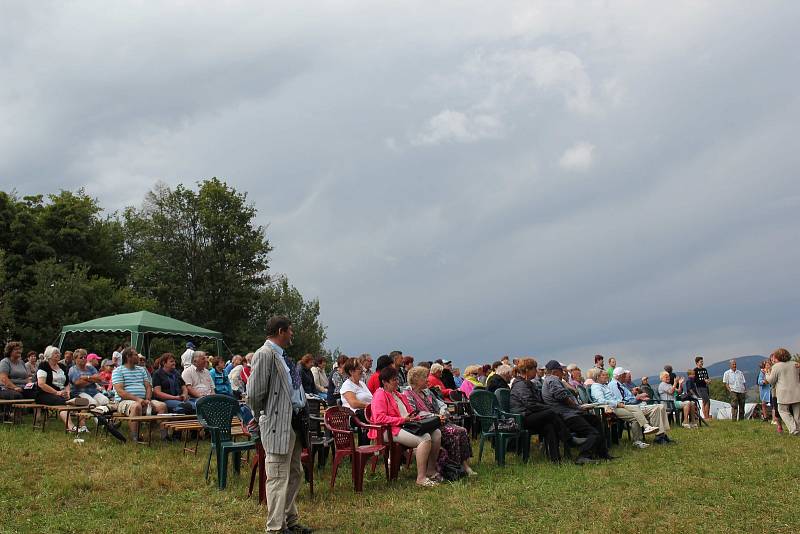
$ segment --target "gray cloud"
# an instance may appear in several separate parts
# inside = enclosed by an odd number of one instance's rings
[[[559,3],[454,4],[386,6],[345,2],[282,8],[261,5],[99,4],[7,4],[9,16],[0,19],[0,79],[11,81],[0,85],[0,178],[3,188],[28,193],[83,186],[112,210],[138,201],[155,182],[184,183],[217,175],[249,194],[274,245],[273,269],[287,273],[304,294],[319,297],[331,344],[349,352],[383,352],[398,347],[421,357],[449,356],[461,365],[510,353],[588,362],[594,352],[615,353],[621,363],[651,373],[667,359],[680,368],[698,351],[712,361],[734,354],[765,352],[781,344],[798,349],[796,266],[800,255],[795,215],[800,204],[796,126],[800,113],[795,4],[616,3],[609,6]]]

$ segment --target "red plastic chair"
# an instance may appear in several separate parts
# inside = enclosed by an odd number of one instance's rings
[[[335,444],[335,453],[332,464],[330,488],[334,489],[339,463],[346,457],[351,457],[352,477],[355,492],[363,492],[363,479],[367,460],[371,457],[385,455],[386,447],[381,436],[380,427],[359,422],[362,427],[378,429],[379,433],[377,444],[361,446],[356,446],[354,434],[350,425],[351,418],[356,419],[355,414],[347,408],[337,406],[328,408],[324,417],[324,424],[331,433]],[[384,458],[387,481],[389,478],[389,472],[388,459]]]

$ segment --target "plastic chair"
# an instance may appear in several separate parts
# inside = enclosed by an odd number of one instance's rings
[[[483,390],[474,390],[470,396],[470,404],[480,426],[480,437],[478,463],[481,461],[484,444],[487,438],[494,441],[495,456],[497,464],[501,466],[505,465],[505,457],[508,441],[514,439],[522,444],[522,456],[524,461],[528,460],[530,443],[527,431],[522,429],[520,415],[503,412],[500,408],[497,398],[494,393]],[[497,428],[501,417],[509,417],[517,421],[517,431],[501,431]]]
[[[207,462],[205,476],[207,481],[209,477],[211,457],[216,452],[218,484],[219,489],[226,488],[228,456],[230,452],[234,454],[234,470],[238,475],[241,461],[241,452],[250,449],[255,449],[255,441],[234,442],[231,433],[231,426],[233,418],[239,414],[239,402],[234,398],[222,395],[210,395],[199,399],[196,405],[197,417],[198,421],[211,436],[211,445]]]
[[[366,417],[372,426],[377,426],[381,427],[381,436],[385,430],[388,440],[384,443],[386,447],[385,455],[389,466],[389,481],[397,480],[399,476],[399,471],[404,461],[409,468],[413,458],[412,449],[394,441],[390,425],[383,425],[376,423],[372,423],[372,414],[371,405],[368,405],[364,411]],[[357,416],[353,418],[357,425],[367,429],[369,426],[361,424]],[[377,457],[373,459],[372,472],[374,473],[377,461]]]
[[[351,459],[352,478],[355,492],[362,492],[364,474],[367,458],[385,455],[386,447],[383,443],[381,427],[358,422],[360,426],[372,427],[378,431],[378,444],[357,446],[350,422],[354,416],[353,412],[345,407],[330,407],[326,412],[324,418],[325,427],[332,433],[336,450],[332,463],[332,467],[330,487],[333,491],[340,462],[347,456]],[[388,460],[384,458],[387,481],[389,478],[389,471]]]
[[[309,417],[309,434],[308,436],[309,454],[318,458],[317,465],[317,470],[322,471],[326,463],[328,452],[333,444],[333,439],[330,434],[325,429],[321,415],[321,408],[327,405],[325,401],[321,399],[315,399],[308,397],[307,402]]]

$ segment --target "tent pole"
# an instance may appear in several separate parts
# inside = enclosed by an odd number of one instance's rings
[[[61,332],[60,337],[59,335],[58,346],[59,352],[62,352],[63,345],[66,334],[66,332]]]

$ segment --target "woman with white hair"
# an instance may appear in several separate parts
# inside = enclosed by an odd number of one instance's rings
[[[674,386],[671,382],[671,377],[669,372],[665,370],[659,374],[661,381],[658,387],[658,392],[661,400],[674,400],[675,410],[683,410],[683,416],[684,422],[682,426],[686,428],[697,428],[697,423],[695,422],[697,418],[696,407],[695,403],[690,401],[682,401],[677,398],[676,391],[680,391],[685,379],[681,377],[676,378]]]
[[[70,396],[70,386],[68,382],[66,367],[60,363],[61,354],[58,348],[54,346],[48,346],[44,351],[45,359],[40,365],[37,371],[37,380],[38,390],[36,396],[36,403],[52,406],[65,405]],[[70,432],[76,432],[76,427],[67,411],[63,411],[59,413],[59,418],[63,421]],[[84,425],[80,431],[89,432]]]
[[[441,376],[444,369],[443,364],[435,363],[431,365],[429,377],[428,378],[428,388],[438,388],[441,394],[445,399],[449,399],[450,389],[445,386],[441,379]]]
[[[425,367],[418,366],[411,369],[407,376],[410,388],[403,393],[412,408],[422,414],[435,414],[440,416],[443,424],[441,428],[441,446],[447,453],[447,457],[450,461],[463,466],[468,476],[477,474],[470,468],[468,461],[472,456],[472,450],[469,436],[465,428],[448,421],[448,408],[446,404],[434,396],[427,387],[429,372]]]
[[[503,364],[496,368],[495,373],[487,380],[486,389],[491,392],[495,392],[497,389],[504,388],[510,389],[509,383],[514,369],[509,365]]]

